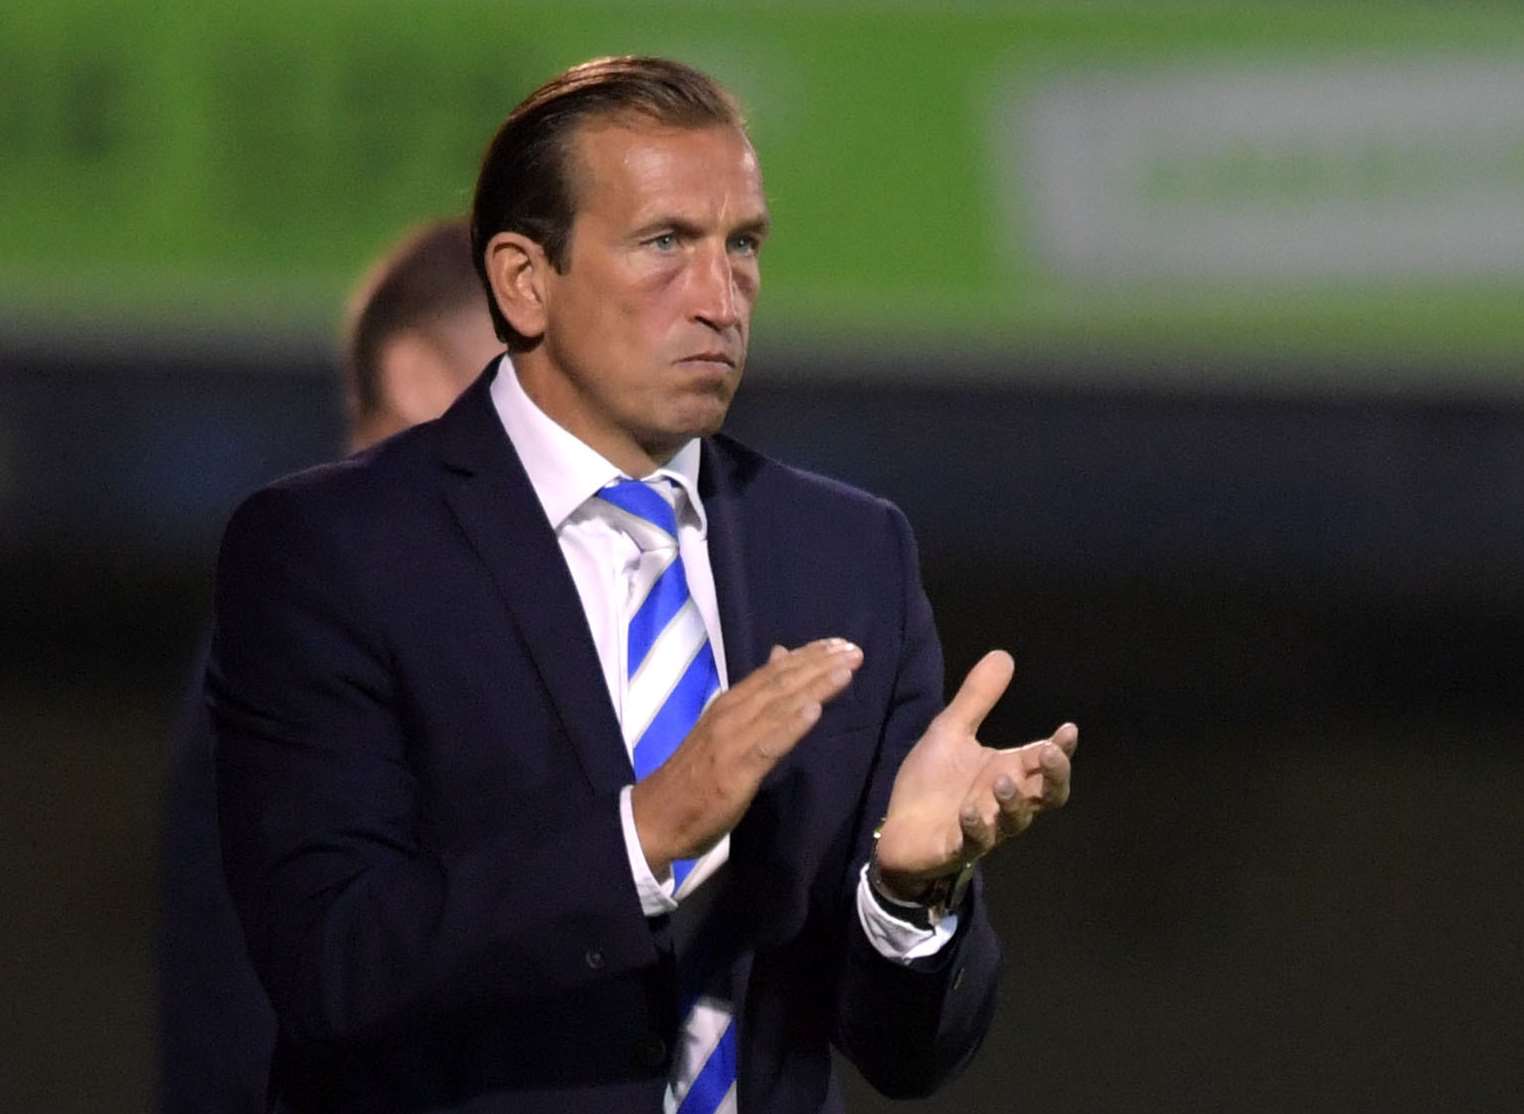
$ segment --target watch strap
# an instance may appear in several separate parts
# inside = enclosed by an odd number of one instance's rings
[[[947,916],[961,906],[974,870],[974,860],[965,861],[957,872],[932,879],[916,901],[909,902],[890,893],[880,874],[877,858],[877,845],[884,823],[882,819],[873,831],[874,850],[868,866],[867,877],[871,894],[882,909],[889,915],[924,930],[932,930]]]

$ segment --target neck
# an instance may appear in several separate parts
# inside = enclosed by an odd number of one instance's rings
[[[523,391],[544,414],[630,477],[639,478],[649,474],[664,464],[680,449],[682,445],[644,445],[629,433],[598,420],[586,397],[574,382],[545,363],[542,347],[513,356],[513,366]]]

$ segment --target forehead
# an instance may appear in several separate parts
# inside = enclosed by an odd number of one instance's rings
[[[743,131],[728,124],[683,128],[635,119],[594,121],[581,127],[574,133],[569,164],[575,184],[578,214],[596,214],[611,219],[632,219],[660,215],[662,211],[751,222],[767,215],[760,168],[755,151]]]

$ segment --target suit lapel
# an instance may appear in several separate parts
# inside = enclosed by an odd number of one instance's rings
[[[756,536],[755,515],[748,513],[743,494],[747,481],[742,461],[724,450],[723,441],[705,440],[698,484],[708,520],[708,546],[724,640],[729,684],[734,685],[765,663],[769,648],[754,616],[759,601],[768,600],[768,570],[762,558],[767,549]],[[737,900],[747,904],[770,885],[766,851],[772,835],[764,812],[755,800],[731,835],[732,881],[728,891]],[[743,955],[736,971],[737,1001],[741,1001],[750,965],[749,955]],[[737,915],[738,940],[746,938],[758,928],[754,917]],[[765,782],[758,799],[768,791]]]
[[[440,419],[440,457],[445,470],[444,495],[458,523],[508,605],[542,681],[551,698],[593,790],[610,793],[633,780],[633,773],[576,587],[538,499],[492,405],[489,389],[493,374],[489,371]]]
[[[724,639],[729,682],[734,685],[766,662],[771,626],[761,617],[780,597],[772,554],[776,540],[769,537],[757,496],[746,497],[752,463],[726,448],[724,437],[704,441],[699,487],[709,521],[709,551]],[[784,821],[771,787],[780,770],[775,770],[763,783],[754,802],[731,835],[730,880],[714,911],[731,946],[730,987],[737,1016],[742,1017],[737,1086],[743,1109],[763,1082],[754,1077],[756,1055],[748,1042],[755,1030],[745,1018],[757,948],[780,940],[803,915],[805,882],[795,864],[777,856],[779,824]]]
[[[708,522],[708,552],[714,579],[729,682],[734,685],[765,661],[767,648],[758,646],[751,605],[762,585],[757,582],[764,572],[747,559],[759,548],[751,542],[741,504],[743,477],[737,476],[734,461],[717,450],[713,441],[702,441],[699,489]]]

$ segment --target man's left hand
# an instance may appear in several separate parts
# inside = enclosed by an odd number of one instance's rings
[[[1071,762],[1079,732],[1073,723],[1064,723],[1047,739],[1004,750],[985,747],[976,737],[980,725],[1008,686],[1015,669],[1010,654],[997,650],[986,654],[969,673],[953,700],[933,721],[902,764],[895,781],[888,810],[875,851],[880,881],[892,895],[914,902],[938,876],[956,873],[967,863],[983,856],[1004,840],[1027,829],[1037,813],[1062,806],[1069,797]]]

